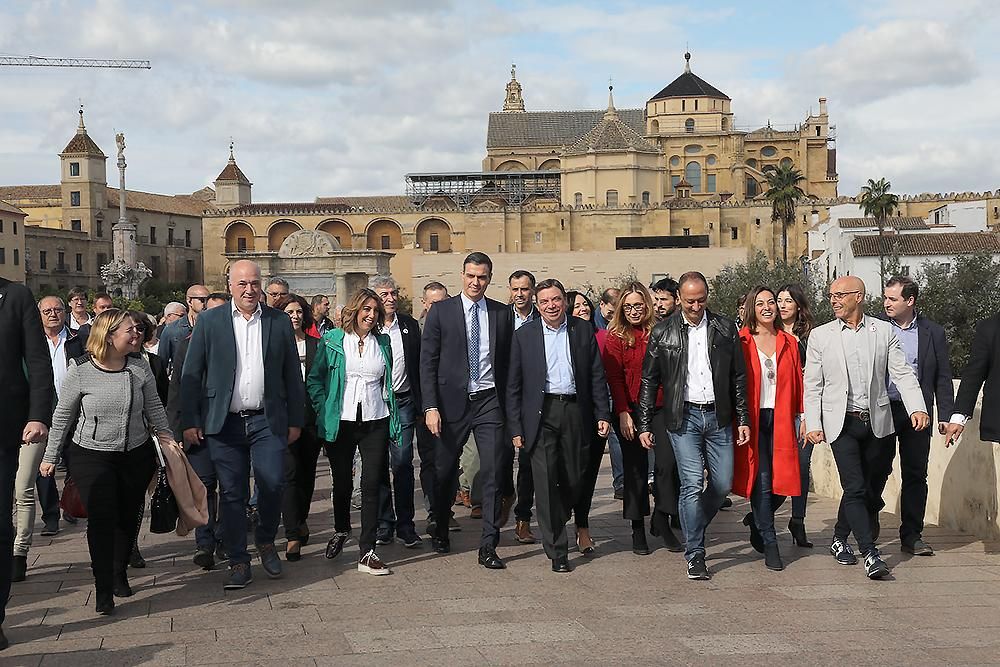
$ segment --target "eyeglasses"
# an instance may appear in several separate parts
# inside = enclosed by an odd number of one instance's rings
[[[645,304],[641,303],[635,304],[630,304],[626,303],[622,305],[623,312],[640,312],[644,310]]]
[[[272,298],[278,298],[283,296],[287,296],[289,294],[287,291],[281,292],[270,292],[270,291],[266,293]]]
[[[55,308],[49,308],[41,310],[41,313],[46,316],[56,314],[63,313],[65,308],[57,307]]]
[[[836,301],[841,301],[849,295],[852,294],[859,294],[862,292],[859,290],[852,290],[854,291],[837,292],[833,292],[826,295],[829,300]]]
[[[207,296],[191,296],[187,298],[190,301],[199,301],[203,304],[207,303],[209,297]]]
[[[775,376],[774,363],[772,359],[766,357],[765,362],[765,367],[767,371],[767,380],[774,380]]]

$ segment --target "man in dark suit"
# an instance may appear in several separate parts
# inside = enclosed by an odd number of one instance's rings
[[[211,460],[215,465],[221,489],[221,515],[225,545],[230,559],[230,573],[225,589],[241,589],[252,581],[246,534],[246,509],[251,459],[259,498],[258,508],[260,519],[255,531],[255,544],[264,570],[272,579],[281,575],[281,565],[273,543],[280,519],[284,479],[285,448],[299,437],[304,422],[305,390],[291,322],[284,313],[261,304],[261,268],[250,260],[240,260],[231,265],[229,278],[232,306],[203,311],[193,329],[181,376],[182,424],[185,444],[196,446],[207,440]]]
[[[1000,442],[1000,411],[994,409],[1000,395],[1000,313],[980,322],[976,327],[975,335],[970,348],[969,360],[963,372],[955,402],[954,412],[946,428],[947,446],[954,444],[961,435],[967,421],[974,413],[980,390],[983,390],[983,410],[980,416],[980,439],[984,442]]]
[[[587,470],[591,438],[606,438],[610,430],[609,399],[603,365],[591,324],[568,316],[566,292],[560,281],[549,279],[537,284],[536,295],[540,317],[519,328],[513,338],[510,374],[507,391],[507,417],[514,447],[527,451],[536,486],[539,524],[544,549],[555,572],[569,572],[566,524],[580,493],[581,482]]]
[[[919,293],[917,284],[907,276],[896,276],[889,279],[884,289],[884,308],[909,364],[916,374],[929,415],[936,401],[939,432],[945,433],[946,423],[954,409],[952,374],[944,328],[916,312],[916,304]],[[902,551],[915,555],[934,556],[933,548],[922,540],[923,522],[928,494],[927,477],[931,437],[931,429],[914,430],[898,389],[890,380],[887,386],[896,434],[879,440],[880,456],[876,463],[877,470],[873,475],[873,498],[880,499],[891,471],[898,438],[901,479],[900,506],[900,538]],[[877,507],[872,522],[873,538],[877,540],[879,528]]]
[[[537,541],[531,531],[530,525],[534,500],[534,486],[530,461],[528,457],[527,449],[521,449],[518,454],[518,469],[516,483],[516,505],[514,505],[515,525],[515,539],[521,544],[532,544]],[[511,295],[510,310],[514,332],[540,316],[535,304],[536,279],[533,274],[524,270],[516,270],[509,276],[508,283]],[[514,489],[513,468],[512,456],[510,470],[505,471],[504,511],[509,508]],[[507,513],[502,511],[501,525],[506,525]]]
[[[461,294],[439,303],[428,313],[421,343],[421,386],[426,425],[432,434],[441,438],[441,447],[436,454],[436,483],[434,513],[437,520],[434,548],[437,553],[449,553],[448,521],[458,485],[458,464],[462,449],[470,434],[474,433],[480,458],[483,501],[482,533],[478,558],[480,564],[489,569],[502,569],[506,566],[496,553],[499,537],[504,468],[512,455],[512,447],[504,435],[504,405],[512,329],[508,307],[484,296],[492,276],[492,262],[485,253],[473,252],[464,259],[462,276],[463,290]]]
[[[37,306],[31,293],[25,286],[0,278],[0,360],[0,437],[0,651],[10,645],[2,630],[11,585],[14,527],[12,518],[14,490],[21,444],[46,441],[55,398],[52,368]]]
[[[369,286],[381,299],[385,312],[385,325],[382,331],[389,336],[393,355],[392,382],[401,424],[400,442],[389,444],[389,461],[391,472],[391,490],[388,475],[384,479],[379,496],[379,524],[376,534],[376,545],[391,544],[394,534],[408,548],[416,548],[423,544],[415,529],[413,448],[414,432],[420,404],[420,329],[416,320],[404,313],[397,311],[398,285],[392,277],[381,275],[369,279]]]

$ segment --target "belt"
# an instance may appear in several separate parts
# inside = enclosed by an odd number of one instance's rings
[[[263,415],[265,411],[262,409],[255,410],[243,410],[235,412],[229,413],[235,415],[236,415],[242,418],[246,418],[261,415]]]
[[[685,401],[684,405],[687,408],[698,410],[705,412],[715,412],[715,402],[702,404],[690,402]]]
[[[470,392],[468,395],[470,401],[474,401],[483,400],[492,396],[496,394],[496,388],[489,388],[487,389],[479,390],[474,392]]]
[[[870,422],[870,412],[866,410],[861,411],[847,411],[846,414],[854,417],[867,424]]]
[[[549,399],[562,402],[576,402],[577,398],[577,394],[565,394],[545,393],[544,395],[546,399]]]

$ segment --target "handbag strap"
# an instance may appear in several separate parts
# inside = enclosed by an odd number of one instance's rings
[[[153,436],[153,441],[159,463],[161,468],[166,468],[165,460],[159,440],[156,436]]]

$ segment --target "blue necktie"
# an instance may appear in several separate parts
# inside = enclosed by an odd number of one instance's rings
[[[471,320],[468,343],[468,352],[470,381],[475,382],[479,380],[480,374],[480,323],[478,315],[478,305],[474,303],[470,309],[471,316]]]

